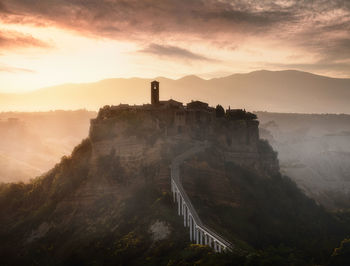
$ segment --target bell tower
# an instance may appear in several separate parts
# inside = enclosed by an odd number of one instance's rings
[[[159,103],[159,82],[155,80],[151,82],[151,104],[154,105],[158,105]]]

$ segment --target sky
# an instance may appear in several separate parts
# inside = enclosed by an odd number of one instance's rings
[[[64,83],[85,83],[113,77],[144,77],[151,78],[161,76],[173,78],[194,74],[206,79],[263,69],[276,70],[295,69],[333,77],[350,78],[350,0],[279,0],[275,1],[263,0],[232,1],[220,0],[0,0],[0,92],[9,92],[18,93]]]

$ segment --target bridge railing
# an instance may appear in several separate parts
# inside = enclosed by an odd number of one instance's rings
[[[184,189],[180,180],[180,172],[179,165],[187,158],[205,149],[207,146],[197,146],[184,153],[174,159],[171,166],[171,189],[173,193],[174,201],[178,203],[178,214],[184,216],[184,227],[190,227],[190,240],[194,241],[198,244],[202,244],[207,245],[214,248],[215,251],[220,252],[227,249],[230,250],[232,246],[232,244],[203,224]]]

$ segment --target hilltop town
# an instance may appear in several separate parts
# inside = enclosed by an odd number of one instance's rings
[[[279,169],[277,157],[267,142],[259,139],[258,119],[256,115],[241,109],[230,109],[224,110],[223,106],[211,107],[207,103],[199,101],[191,101],[185,105],[172,99],[165,101],[159,100],[160,88],[158,81],[153,81],[150,88],[151,104],[133,105],[121,104],[117,106],[106,106],[100,109],[96,119],[91,120],[90,132],[89,136],[93,144],[94,150],[97,154],[108,154],[113,150],[119,157],[134,157],[138,155],[144,157],[145,153],[149,153],[151,149],[144,148],[151,143],[153,150],[161,142],[172,141],[183,142],[204,141],[209,142],[220,149],[226,161],[231,161],[256,170],[261,174],[276,174]],[[153,136],[142,143],[132,139],[138,136]],[[153,156],[145,156],[150,159]]]

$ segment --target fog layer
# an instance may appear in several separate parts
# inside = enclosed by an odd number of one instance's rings
[[[39,175],[52,168],[59,161],[62,156],[70,154],[72,150],[88,133],[89,123],[89,119],[95,116],[95,112],[82,111],[63,111],[28,113],[13,113],[15,112],[0,113],[0,182],[26,181]]]
[[[262,138],[267,138],[277,152],[282,172],[289,176],[310,196],[329,208],[346,208],[350,207],[350,119],[350,115],[316,115],[284,114],[260,112],[258,114],[260,122],[260,134]]]

